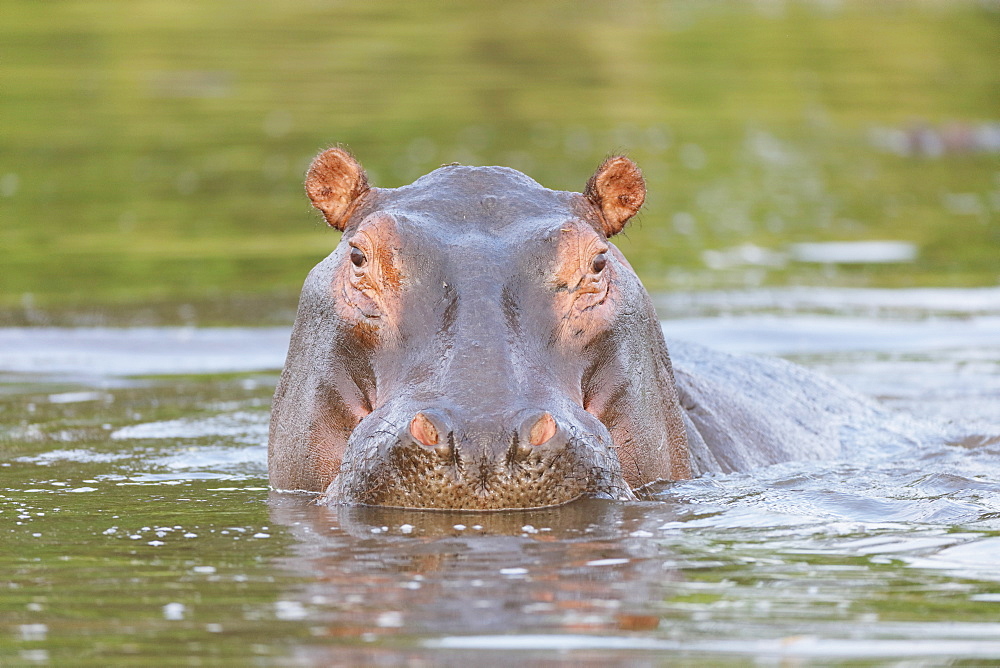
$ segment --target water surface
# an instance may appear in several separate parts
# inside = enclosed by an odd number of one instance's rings
[[[285,328],[0,329],[0,531],[0,567],[6,575],[0,603],[0,663],[93,665],[122,662],[318,665],[334,662],[533,665],[561,659],[589,665],[648,665],[798,661],[938,665],[1000,661],[1000,306],[990,291],[775,291],[668,295],[659,299],[666,332],[731,351],[787,356],[879,399],[919,427],[907,446],[870,450],[841,461],[784,464],[749,473],[711,476],[659,488],[652,500],[635,503],[583,501],[553,510],[491,514],[316,507],[297,497],[267,492],[266,435],[269,403],[289,333]]]

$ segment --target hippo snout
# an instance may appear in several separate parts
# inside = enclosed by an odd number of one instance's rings
[[[344,466],[327,491],[326,498],[371,505],[445,509],[494,510],[556,506],[587,495],[619,499],[634,498],[609,447],[611,439],[602,426],[583,425],[569,416],[545,409],[522,409],[502,418],[485,421],[464,421],[442,408],[421,408],[400,422],[394,433],[385,428],[385,418],[374,414],[363,420],[350,444]],[[373,419],[384,426],[370,435],[364,423]]]

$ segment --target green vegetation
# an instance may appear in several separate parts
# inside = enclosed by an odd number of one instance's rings
[[[963,139],[968,132],[1000,120],[999,9],[992,3],[642,2],[367,3],[165,2],[100,3],[77,0],[50,3],[44,12],[25,0],[9,0],[0,32],[4,82],[0,98],[0,253],[0,310],[154,309],[158,320],[179,320],[177,305],[191,302],[218,321],[249,320],[278,304],[286,317],[307,270],[337,242],[301,194],[301,174],[316,150],[338,141],[355,150],[377,185],[398,186],[445,162],[512,165],[552,188],[579,190],[606,153],[625,150],[643,166],[651,188],[647,209],[620,244],[651,290],[756,284],[991,285],[1000,280],[1000,152]],[[707,267],[702,252],[752,244],[781,254],[791,242],[887,239],[914,242],[920,254],[914,263],[833,268],[793,262]],[[207,305],[252,296],[267,307],[214,311]],[[947,144],[918,147],[922,127]]]

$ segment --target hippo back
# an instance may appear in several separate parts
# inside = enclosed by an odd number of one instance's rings
[[[727,354],[685,341],[669,340],[669,344],[676,386],[683,409],[693,473],[746,471],[757,467],[788,461],[838,458],[845,454],[860,429],[884,429],[891,422],[886,419],[888,412],[873,401],[822,375],[781,359]]]

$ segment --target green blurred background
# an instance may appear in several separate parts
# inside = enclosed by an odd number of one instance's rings
[[[445,162],[513,165],[550,188],[578,190],[608,153],[625,151],[643,166],[650,192],[644,214],[618,242],[652,291],[789,285],[902,286],[927,285],[976,286],[1000,283],[1000,2],[779,1],[458,2],[397,0],[365,2],[136,0],[132,2],[5,0],[0,35],[0,317],[3,323],[287,323],[306,272],[338,241],[301,193],[302,174],[314,153],[339,142],[357,154],[377,186],[399,186]],[[797,242],[892,240],[913,243],[915,260],[898,262],[816,262],[795,251]]]

